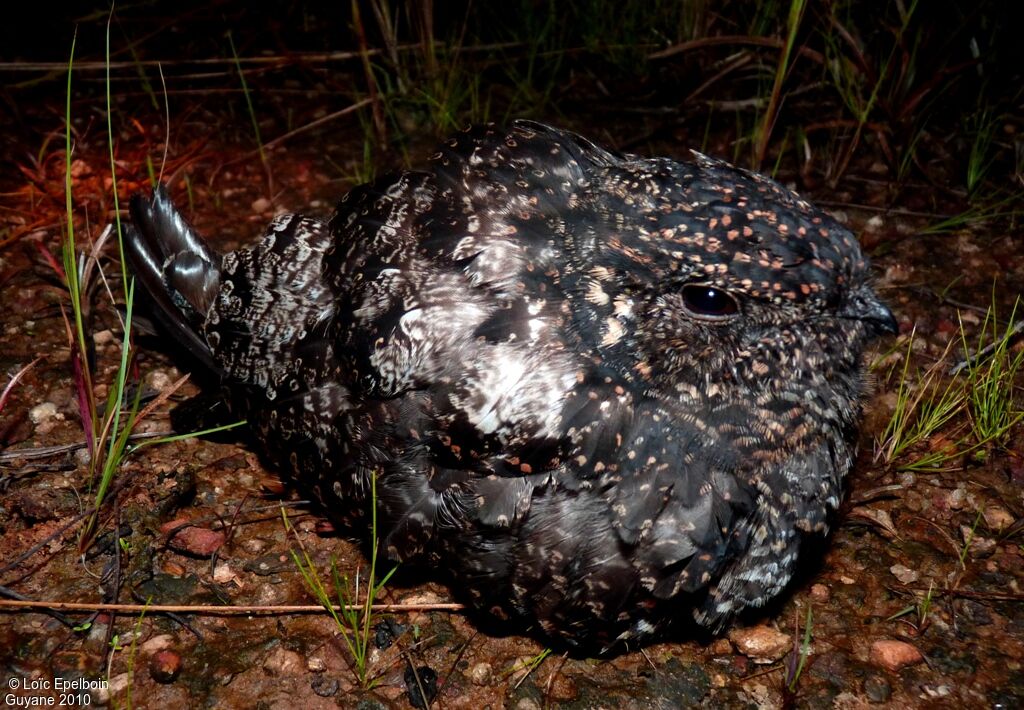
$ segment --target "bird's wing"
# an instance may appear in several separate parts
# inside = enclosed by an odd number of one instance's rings
[[[630,558],[643,583],[657,596],[666,597],[700,588],[724,560],[726,549],[741,543],[740,521],[752,510],[754,492],[738,473],[745,467],[734,449],[719,440],[713,426],[681,407],[639,394],[609,373],[594,372],[579,384],[567,402],[564,425],[574,444],[566,457],[573,465],[566,470],[563,484],[598,491],[607,508],[609,521],[620,544],[631,551]]]

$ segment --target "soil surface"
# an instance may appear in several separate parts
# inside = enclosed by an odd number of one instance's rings
[[[805,557],[801,575],[778,603],[715,637],[680,638],[603,658],[577,658],[550,651],[525,629],[490,629],[462,612],[422,609],[373,615],[364,684],[338,624],[325,612],[176,613],[3,610],[0,616],[0,672],[8,704],[58,694],[56,678],[101,684],[70,704],[120,707],[409,708],[469,708],[863,707],[1021,707],[1024,703],[1024,556],[1021,544],[1024,468],[1020,425],[998,443],[945,459],[937,471],[911,470],[918,457],[955,447],[969,426],[969,412],[894,460],[880,453],[904,377],[915,388],[934,363],[945,387],[948,366],[964,356],[961,327],[973,349],[992,300],[1005,319],[1024,284],[1021,233],[979,224],[928,237],[919,233],[932,222],[929,186],[909,184],[895,202],[872,158],[867,156],[836,189],[788,180],[859,233],[874,262],[880,292],[898,317],[902,335],[879,342],[867,356],[872,368],[859,457],[831,538]],[[81,554],[78,539],[98,486],[90,479],[66,321],[68,294],[47,255],[59,258],[64,206],[63,87],[53,84],[18,110],[35,118],[20,147],[4,138],[19,169],[4,172],[0,261],[0,387],[34,363],[10,388],[0,414],[0,584],[5,598],[90,603],[266,606],[316,604],[291,553],[303,548],[329,588],[330,567],[365,580],[370,567],[353,531],[330,529],[328,512],[306,503],[258,459],[237,432],[146,447],[125,457],[102,507],[95,541]],[[253,240],[276,213],[300,210],[324,216],[361,174],[365,135],[352,117],[309,130],[266,149],[266,169],[253,147],[247,115],[227,112],[208,96],[179,105],[163,177],[200,230],[222,251]],[[90,94],[74,106],[73,207],[80,246],[88,252],[114,214],[102,100]],[[199,372],[163,402],[157,396],[196,367],[163,338],[139,332],[132,382],[154,406],[135,433],[171,431],[170,409],[204,390]],[[134,121],[120,117],[116,148],[120,199],[148,183],[146,158],[160,171],[165,125],[156,114]],[[94,396],[104,404],[122,357],[120,314],[100,279],[95,278],[85,325],[94,350]],[[453,601],[447,586],[401,570],[381,590],[378,602],[427,605]],[[646,118],[621,114],[595,132],[593,117],[581,111],[546,118],[618,145],[647,132]],[[686,159],[706,129],[703,124],[669,131],[630,150]],[[435,139],[425,129],[404,155],[383,156],[378,169],[424,162]],[[123,302],[116,248],[106,245],[98,262],[118,303]],[[727,128],[713,130],[703,151],[730,158],[732,152]],[[275,119],[264,134],[285,135],[287,127]]]

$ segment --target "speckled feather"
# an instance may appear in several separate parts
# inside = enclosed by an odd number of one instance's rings
[[[763,605],[791,579],[803,540],[824,534],[853,457],[865,342],[892,326],[892,317],[870,289],[868,264],[851,232],[768,178],[698,154],[692,163],[612,154],[573,134],[524,121],[506,131],[490,126],[469,129],[442,145],[425,171],[389,176],[349,192],[329,222],[293,215],[276,218],[259,245],[219,257],[196,237],[160,189],[153,200],[135,197],[129,245],[134,268],[176,329],[195,333],[187,342],[222,372],[232,405],[253,423],[268,459],[316,492],[329,512],[358,527],[367,514],[370,476],[376,476],[382,548],[391,559],[424,563],[449,572],[453,589],[483,610],[522,620],[571,645],[601,649],[654,637],[682,619],[717,628],[742,608]],[[692,283],[729,293],[739,310],[723,319],[693,312],[683,293]]]

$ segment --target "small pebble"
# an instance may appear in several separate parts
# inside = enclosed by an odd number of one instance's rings
[[[225,543],[225,536],[223,532],[195,526],[190,526],[178,531],[168,543],[169,547],[181,553],[202,557],[209,557]]]
[[[126,672],[117,675],[109,679],[106,690],[108,691],[110,697],[114,698],[123,696],[130,683],[130,675]]]
[[[111,697],[109,682],[106,686],[93,689],[88,692],[91,698],[91,704],[102,707],[109,705]]]
[[[438,689],[437,684],[438,677],[436,672],[428,666],[419,666],[414,670],[410,664],[404,674],[404,679],[409,703],[416,708],[427,708],[437,696]]]
[[[106,345],[114,341],[114,337],[112,331],[109,329],[105,329],[94,333],[93,338],[95,345],[100,346]]]
[[[756,627],[746,628],[736,628],[729,632],[728,637],[735,644],[738,651],[758,664],[768,664],[780,659],[792,648],[792,641],[791,636],[766,625],[761,625]]]
[[[441,603],[445,600],[439,595],[431,591],[423,591],[414,593],[402,598],[401,603],[412,606],[424,606]],[[428,622],[428,612],[425,610],[414,610],[407,614],[407,622],[414,627]]]
[[[914,272],[913,268],[905,264],[894,264],[887,267],[884,271],[881,280],[884,283],[892,285],[907,282],[912,277]]]
[[[254,555],[258,555],[264,552],[268,548],[268,543],[264,540],[257,538],[251,538],[246,540],[242,541],[241,546],[248,553]]]
[[[386,619],[374,626],[374,645],[379,650],[383,650],[391,647],[397,637],[404,633],[407,628],[407,626],[394,622],[392,619]]]
[[[830,601],[831,592],[828,586],[820,583],[816,583],[811,586],[810,593],[811,598],[816,602],[823,603]]]
[[[174,637],[169,634],[161,634],[152,637],[140,645],[139,649],[143,654],[150,655],[169,648],[174,643]]]
[[[157,391],[162,391],[169,387],[173,381],[171,377],[163,370],[155,370],[150,372],[146,378],[149,386]]]
[[[321,697],[332,697],[338,693],[341,685],[337,678],[331,678],[319,675],[311,681],[311,688],[315,694]]]
[[[864,680],[863,689],[868,698],[873,703],[886,703],[889,699],[891,695],[891,687],[888,681],[882,676],[871,676]]]
[[[294,563],[285,555],[278,553],[272,553],[247,561],[242,568],[259,576],[268,576],[281,572],[294,566]]]
[[[44,423],[54,418],[57,413],[57,407],[55,403],[51,402],[44,402],[30,409],[29,416],[30,420],[36,425]]]
[[[164,560],[161,565],[161,571],[173,577],[183,577],[187,572],[186,568],[182,565],[172,560]]]
[[[213,574],[213,581],[219,584],[233,583],[240,588],[243,586],[238,577],[237,573],[232,569],[228,563],[221,563],[215,566]]]
[[[325,671],[327,667],[326,661],[322,658],[318,656],[313,656],[307,659],[306,667],[310,672],[321,673]]]
[[[881,230],[885,223],[884,218],[880,215],[875,215],[866,221],[864,227],[865,231],[872,232],[877,232]]]
[[[961,310],[959,313],[959,317],[962,322],[969,325],[978,325],[981,321],[980,316],[971,310]]]
[[[486,686],[489,684],[493,674],[493,669],[490,663],[484,662],[478,662],[471,667],[468,675],[470,680],[474,685],[481,686]]]
[[[710,651],[715,655],[721,656],[730,655],[733,651],[732,645],[728,639],[724,638],[718,638],[710,645]]]
[[[281,646],[277,646],[265,659],[262,667],[269,675],[280,676],[296,674],[305,665],[302,660],[301,656],[295,651],[291,651]]]
[[[515,710],[542,710],[542,707],[533,699],[529,697],[524,697],[519,700],[515,706]]]
[[[1014,516],[1005,508],[999,505],[994,504],[984,507],[983,515],[986,525],[991,529],[1000,532],[1010,527],[1015,521]]]
[[[272,204],[270,200],[265,197],[260,197],[252,203],[251,207],[254,212],[262,213],[270,211]]]
[[[919,573],[901,564],[897,564],[890,567],[890,571],[902,584],[911,584],[919,579]]]
[[[969,545],[969,555],[973,558],[983,558],[990,557],[995,551],[997,547],[997,543],[995,539],[984,537],[978,534],[978,530],[971,526],[961,525],[961,534],[965,545]]]
[[[127,631],[118,634],[118,639],[117,643],[123,648],[129,648],[135,642],[136,636],[135,631]]]
[[[168,684],[173,682],[178,676],[182,668],[182,659],[180,655],[174,651],[167,649],[154,653],[149,666],[150,676],[157,682],[163,684]]]
[[[283,588],[283,581],[281,577],[277,575],[273,575],[257,582],[255,589],[256,593],[254,601],[257,605],[262,605],[269,606],[284,603],[288,597],[286,588]]]
[[[870,650],[870,658],[871,662],[889,671],[896,672],[905,667],[919,663],[924,660],[921,652],[911,644],[902,641],[892,640],[878,640],[873,643]]]
[[[953,510],[958,510],[964,507],[967,501],[967,493],[964,487],[959,487],[948,493],[946,500],[948,507]]]

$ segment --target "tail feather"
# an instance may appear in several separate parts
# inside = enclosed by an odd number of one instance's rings
[[[213,360],[209,345],[199,332],[219,292],[221,256],[210,248],[173,205],[164,186],[159,185],[150,199],[138,192],[132,197],[130,207],[133,224],[126,229],[125,240],[126,251],[134,274],[151,296],[157,307],[155,314],[172,335],[212,370],[219,370]]]

